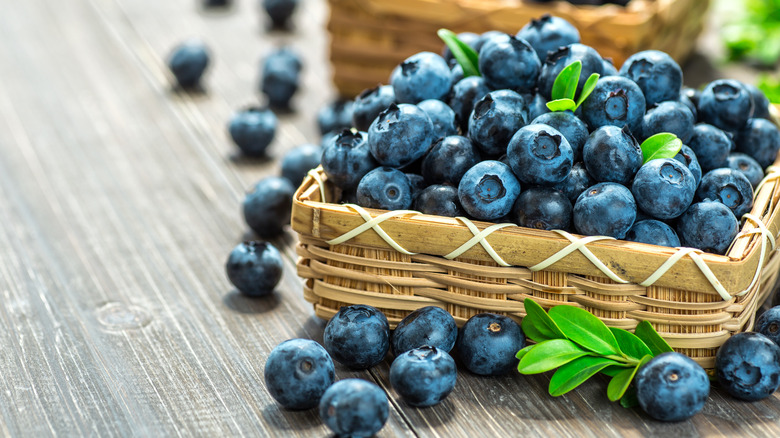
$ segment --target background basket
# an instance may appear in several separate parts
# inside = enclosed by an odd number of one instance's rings
[[[319,169],[298,188],[293,202],[292,227],[299,234],[297,274],[305,279],[304,297],[313,303],[316,315],[329,320],[343,305],[368,304],[383,310],[393,328],[406,314],[420,307],[432,305],[447,309],[460,325],[476,313],[489,312],[504,314],[519,320],[525,314],[523,299],[530,297],[546,308],[563,303],[584,308],[611,326],[633,330],[640,321],[647,319],[674,349],[691,357],[706,368],[713,369],[716,349],[734,333],[752,329],[756,308],[772,293],[780,270],[780,261],[771,239],[758,231],[757,222],[745,221],[740,235],[725,256],[704,253],[682,257],[650,286],[640,285],[679,250],[619,240],[600,240],[587,243],[586,248],[596,259],[588,259],[585,251],[576,250],[547,266],[537,265],[572,244],[568,238],[554,232],[511,226],[493,231],[484,239],[487,245],[477,244],[451,260],[445,257],[466,242],[478,240],[473,236],[498,225],[408,212],[388,212],[323,202],[340,198],[340,194]],[[766,233],[776,237],[780,228],[780,174],[780,158],[772,168],[774,172],[757,191],[751,215],[764,224]],[[594,260],[601,262],[623,284],[609,278]],[[703,262],[717,279],[713,285],[699,263]],[[500,266],[489,252],[493,251],[511,266]],[[722,296],[714,287],[719,284],[733,296]],[[391,238],[401,249],[394,249],[381,234]]]
[[[526,0],[329,0],[331,11],[328,27],[331,37],[330,59],[332,63],[334,82],[340,93],[346,97],[355,96],[363,90],[388,81],[391,70],[407,57],[419,51],[441,52],[443,45],[435,33],[440,27],[448,28],[456,32],[467,31],[481,33],[490,30],[499,30],[514,34],[533,18],[549,13],[566,19],[579,29],[583,43],[593,46],[605,57],[612,58],[618,68],[628,56],[638,51],[652,48],[664,51],[680,62],[691,52],[702,29],[709,0],[633,0],[625,7],[613,5],[595,6],[579,6],[564,2],[539,3]]]

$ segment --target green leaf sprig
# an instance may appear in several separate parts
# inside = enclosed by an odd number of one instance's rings
[[[678,154],[682,146],[682,142],[675,134],[669,133],[658,133],[648,138],[640,145],[643,156],[643,164],[644,164],[653,159],[665,158],[672,158]]]
[[[567,66],[559,73],[554,82],[551,92],[552,100],[545,105],[553,112],[570,110],[575,111],[587,98],[593,91],[600,76],[597,72],[590,75],[584,85],[579,97],[575,100],[575,95],[580,77],[582,68],[582,62],[578,60]]]
[[[656,355],[673,350],[646,320],[641,322],[633,333],[617,328],[608,327],[599,319],[585,310],[576,307],[563,305],[553,307],[547,312],[532,299],[525,299],[524,303],[527,314],[521,324],[525,335],[537,343],[521,349],[516,356],[519,360],[518,371],[523,374],[537,374],[557,369],[551,378],[548,390],[551,396],[560,396],[570,391],[600,372],[611,377],[607,390],[608,398],[612,401],[620,401],[624,407],[635,406],[635,396],[630,385],[639,368]]]
[[[478,57],[478,53],[471,47],[459,39],[455,33],[447,29],[442,29],[437,30],[437,34],[444,42],[450,50],[456,60],[463,69],[464,77],[475,76],[480,76]]]

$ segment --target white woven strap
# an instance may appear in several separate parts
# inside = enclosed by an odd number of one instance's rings
[[[344,204],[344,206],[354,210],[367,222],[340,236],[325,242],[330,245],[336,245],[347,241],[356,236],[361,234],[369,229],[373,229],[381,238],[397,251],[407,255],[412,255],[416,254],[405,249],[392,239],[379,225],[386,220],[395,217],[412,214],[417,215],[422,213],[410,210],[396,210],[385,213],[374,218],[364,209],[358,205],[352,204]]]
[[[494,224],[481,231],[468,219],[464,217],[455,218],[464,223],[474,236],[466,242],[456,249],[443,257],[449,260],[456,258],[479,243],[492,258],[497,263],[502,266],[507,267],[512,266],[499,256],[486,239],[487,236],[500,229],[512,226],[516,227],[518,225],[511,223]]]
[[[626,284],[630,282],[621,278],[611,270],[586,247],[587,244],[595,241],[606,240],[616,240],[612,237],[606,236],[589,236],[581,238],[577,238],[565,231],[561,230],[551,230],[569,240],[572,243],[541,262],[529,268],[532,271],[538,271],[546,268],[562,259],[574,251],[579,251],[596,267],[609,278],[618,283]]]
[[[308,171],[308,175],[312,177],[318,184],[319,189],[321,197],[321,202],[327,202],[325,194],[324,183],[318,171],[319,167]]]

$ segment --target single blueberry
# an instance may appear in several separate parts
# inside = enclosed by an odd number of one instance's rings
[[[486,160],[477,164],[467,171],[462,178],[458,187],[458,195],[462,207],[472,217],[483,220],[495,220],[508,214],[521,191],[521,187],[519,182],[509,166],[498,161]]]
[[[544,187],[533,187],[520,194],[510,213],[514,223],[523,227],[547,230],[567,230],[571,227],[572,205],[565,195],[555,189]]]
[[[371,154],[367,140],[367,132],[353,132],[349,130],[345,130],[331,139],[323,146],[321,161],[324,172],[331,183],[344,190],[354,189],[365,174],[375,168],[378,165]]]
[[[427,184],[450,184],[457,187],[463,175],[472,167],[481,161],[479,152],[469,138],[461,136],[450,136],[438,139],[423,159],[421,170]]]
[[[409,405],[417,407],[424,407],[436,405],[446,398],[453,389],[457,378],[456,364],[452,357],[446,352],[431,346],[423,346],[408,351],[396,357],[390,368],[389,379],[392,386],[395,390]]]
[[[684,144],[688,144],[694,134],[694,129],[695,117],[688,107],[679,101],[666,101],[660,103],[656,107],[649,109],[643,117],[641,125],[641,137],[642,141],[658,133],[671,133],[676,135]]]
[[[694,126],[694,131],[693,136],[690,141],[684,142],[693,150],[696,155],[703,172],[707,172],[714,169],[727,166],[727,158],[731,149],[732,142],[728,135],[720,129],[708,124],[701,123]]]
[[[718,381],[723,389],[731,395],[742,400],[751,401],[760,400],[771,396],[780,385],[780,347],[761,333],[743,332],[734,335],[725,342],[719,349],[716,355],[715,367]]]
[[[587,189],[579,196],[573,208],[573,223],[576,230],[581,234],[613,237],[622,240],[635,221],[637,209],[635,201],[630,191],[624,186],[616,183],[602,182]]]
[[[317,115],[317,121],[321,136],[331,132],[341,131],[352,127],[353,113],[353,108],[354,104],[352,100],[338,99],[321,108]]]
[[[684,164],[692,174],[696,182],[697,188],[700,183],[702,176],[702,170],[697,157],[694,151],[687,145],[683,144],[680,150],[677,155],[675,155],[674,159]]]
[[[525,40],[532,46],[541,62],[545,61],[549,52],[554,52],[560,47],[566,46],[580,42],[580,35],[576,27],[564,19],[546,14],[537,19],[532,19],[522,28],[518,32],[516,36]]]
[[[285,154],[281,163],[281,176],[289,180],[294,186],[300,185],[303,180],[307,175],[310,170],[319,166],[321,159],[323,150],[321,146],[312,144],[303,144],[292,149]]]
[[[484,78],[486,85],[492,89],[509,89],[519,92],[532,92],[535,88],[541,65],[539,58],[534,49],[526,40],[506,34],[502,37],[495,37],[484,43],[479,51],[479,70]]]
[[[747,154],[754,158],[763,168],[767,168],[775,162],[780,145],[780,130],[771,122],[765,119],[759,118],[752,118],[747,121],[744,127],[737,132],[736,139],[736,151]]]
[[[186,89],[190,89],[199,86],[201,78],[209,64],[210,58],[209,50],[203,42],[197,39],[191,39],[175,47],[168,58],[168,66],[180,87]]]
[[[424,346],[435,347],[447,353],[454,347],[457,336],[457,326],[453,317],[444,309],[433,306],[427,306],[413,311],[398,324],[391,337],[391,345],[394,355],[398,356],[410,350]]]
[[[332,360],[325,349],[314,341],[306,339],[291,339],[281,343],[274,348],[269,355],[264,368],[264,378],[266,387],[273,398],[284,407],[290,409],[308,409],[316,406],[327,389],[332,386],[335,378],[335,370]]]
[[[588,129],[586,124],[572,113],[568,112],[550,112],[542,114],[532,120],[529,124],[542,124],[550,126],[556,129],[565,137],[572,149],[574,162],[582,161],[582,151],[589,135]]]
[[[673,247],[679,247],[681,244],[676,232],[667,224],[658,220],[652,219],[639,220],[637,217],[637,220],[625,236],[625,240],[662,246]]]
[[[388,108],[381,112],[371,125],[368,132],[368,143],[371,153],[380,165],[399,168],[408,165],[424,155],[435,140],[433,124],[425,111],[414,105],[406,104],[391,104]]]
[[[620,70],[620,74],[634,81],[643,92],[648,108],[665,101],[677,101],[682,84],[682,71],[679,65],[666,53],[656,50],[645,50],[633,54],[625,61]]]
[[[233,142],[239,147],[243,154],[250,156],[264,156],[267,148],[274,138],[278,124],[277,116],[269,109],[257,107],[250,107],[233,115],[229,121],[228,130]]]
[[[246,295],[256,297],[268,295],[274,290],[282,275],[282,264],[281,253],[271,244],[266,242],[250,241],[238,244],[231,252],[226,263],[226,272],[231,283],[242,293]]]
[[[382,111],[389,107],[395,100],[395,95],[391,85],[383,85],[365,90],[355,98],[352,109],[353,123],[354,127],[360,131],[367,131],[372,123]]]
[[[621,76],[609,76],[600,79],[597,83],[591,94],[583,103],[581,107],[583,121],[587,123],[590,129],[594,130],[600,127],[610,125],[621,128],[627,125],[633,133],[638,133],[645,113],[646,105],[645,99],[640,88],[631,80]]]
[[[246,196],[242,205],[243,215],[248,226],[257,234],[262,237],[272,237],[282,233],[285,225],[289,224],[292,205],[292,199],[296,188],[286,179],[281,177],[271,176],[258,181]]]
[[[763,334],[776,344],[780,345],[780,306],[775,306],[763,313],[756,321],[754,331]]]
[[[290,18],[298,6],[299,0],[263,0],[262,3],[263,8],[270,19],[274,27],[283,28],[287,26]]]
[[[597,183],[596,182],[587,171],[583,162],[575,162],[569,174],[565,180],[552,186],[554,188],[564,194],[571,203],[574,204],[581,193],[589,187]]]
[[[729,154],[727,158],[727,163],[726,167],[742,172],[750,182],[754,190],[763,179],[764,177],[764,173],[759,163],[747,154],[735,152]]]
[[[463,133],[467,133],[469,119],[475,104],[491,91],[485,84],[484,78],[480,76],[470,76],[462,79],[453,85],[452,89],[447,101],[449,105],[455,113],[460,128]]]
[[[456,113],[445,103],[436,99],[428,99],[418,103],[417,106],[427,114],[433,125],[433,136],[435,139],[458,134],[458,126],[456,122]]]
[[[526,125],[528,120],[528,113],[523,97],[514,91],[508,90],[497,90],[486,95],[476,103],[469,119],[468,136],[485,155],[496,156],[506,153],[508,143],[517,130]]]
[[[358,204],[364,207],[391,210],[403,210],[407,209],[411,206],[412,196],[412,190],[408,179],[404,173],[396,169],[382,166],[375,169],[367,173],[360,181],[357,187],[357,196]]]
[[[390,78],[390,82],[393,88],[397,102],[408,104],[415,104],[427,99],[444,99],[450,91],[451,81],[451,74],[448,64],[440,55],[430,52],[420,52],[409,57],[393,70]]]
[[[334,360],[352,369],[367,369],[379,363],[383,360],[389,349],[390,330],[387,318],[382,312],[371,306],[364,305],[343,306],[330,320],[326,326],[323,337],[323,345]]]
[[[357,438],[369,438],[381,430],[387,420],[389,413],[389,404],[385,392],[375,384],[362,379],[342,379],[329,387],[319,402],[319,414],[324,423],[338,436]]]
[[[738,80],[715,80],[707,85],[700,95],[697,109],[701,120],[728,132],[734,132],[744,127],[753,112],[753,103],[750,93]]]
[[[642,165],[644,160],[642,151],[639,144],[626,127],[622,129],[615,126],[607,125],[593,131],[586,142],[583,151],[583,161],[588,172],[597,182],[616,182],[624,185],[628,185]]]
[[[577,60],[581,61],[582,65],[576,93],[579,95],[587,79],[594,73],[603,74],[603,65],[602,58],[596,50],[589,46],[577,43],[573,43],[565,46],[560,46],[549,52],[547,56],[542,62],[542,67],[540,71],[537,84],[539,93],[543,95],[546,99],[551,100],[551,93],[555,80],[563,69]],[[644,99],[642,102],[644,106]]]
[[[683,246],[696,248],[715,254],[724,254],[738,232],[738,220],[730,209],[720,202],[706,200],[691,205],[687,211],[680,216],[676,227],[678,236]]]
[[[260,88],[262,92],[267,98],[270,106],[277,108],[289,108],[291,99],[299,88],[300,76],[302,65],[299,55],[288,48],[281,48],[271,53],[264,59],[262,67]]]
[[[753,110],[752,118],[761,118],[770,120],[770,114],[769,112],[770,102],[764,92],[754,85],[746,83],[741,84],[746,88],[750,95],[753,103]]]
[[[525,347],[526,343],[525,336],[519,324],[509,317],[490,313],[482,313],[473,316],[464,324],[458,336],[457,345],[458,355],[467,369],[475,374],[492,376],[506,374],[516,368],[518,362],[515,356],[518,351]]]
[[[457,188],[447,185],[441,185],[435,184],[424,188],[413,202],[413,209],[420,212],[427,214],[453,217],[464,216],[464,212],[459,204]]]
[[[666,352],[655,357],[638,369],[635,379],[637,398],[642,410],[655,419],[663,421],[679,421],[687,419],[701,411],[708,397],[710,390],[710,383],[706,371],[692,359],[680,353],[674,352]]]
[[[632,185],[631,190],[638,207],[655,218],[664,220],[676,218],[687,210],[694,198],[696,191],[696,183],[692,174],[685,165],[674,159],[666,158],[651,160],[644,164],[635,175]]]
[[[708,199],[720,202],[727,206],[734,214],[737,218],[741,218],[744,214],[749,212],[753,205],[753,191],[752,186],[746,176],[741,172],[728,168],[718,168],[709,172],[704,175],[696,192],[696,196],[697,200],[701,200]]]
[[[519,129],[510,140],[507,151],[507,156],[512,170],[520,181],[527,184],[550,186],[563,181],[567,178],[573,164],[573,152],[569,143],[560,131],[550,126],[542,124],[532,124]]]

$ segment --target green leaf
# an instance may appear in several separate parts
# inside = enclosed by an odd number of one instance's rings
[[[598,73],[592,73],[589,77],[585,83],[581,92],[577,100],[575,110],[583,103],[592,92],[594,90],[600,76]]]
[[[555,112],[559,112],[569,110],[573,111],[577,108],[574,100],[567,98],[562,98],[547,102],[546,105],[550,111]]]
[[[536,374],[552,370],[561,366],[573,360],[589,354],[588,352],[584,351],[572,342],[566,339],[553,339],[536,344],[530,351],[525,354],[518,365],[518,371],[523,374]]]
[[[636,387],[632,385],[630,385],[624,395],[620,400],[621,406],[625,408],[632,408],[638,406],[639,404],[637,396]]]
[[[554,82],[551,92],[552,99],[556,100],[561,99],[569,99],[573,101],[581,72],[582,66],[582,62],[578,60],[567,66],[559,73]]]
[[[520,350],[516,353],[516,359],[521,360],[536,344],[532,345],[529,345]]]
[[[653,358],[652,355],[648,354],[642,358],[638,364],[634,367],[623,370],[614,376],[611,380],[608,386],[607,393],[609,400],[614,402],[622,399],[631,383],[639,368]]]
[[[631,366],[627,364],[622,364],[620,365],[613,365],[606,368],[601,371],[602,374],[607,375],[605,376],[613,377],[622,371]]]
[[[584,356],[560,367],[552,376],[549,386],[549,393],[553,396],[559,396],[564,394],[575,388],[603,369],[611,365],[619,364],[616,361],[602,357],[588,356]]]
[[[674,351],[664,339],[659,335],[648,321],[641,321],[635,330],[635,335],[643,341],[649,348],[655,357],[656,356],[665,352],[670,352]]]
[[[673,158],[680,150],[682,146],[682,142],[675,134],[669,133],[658,133],[648,138],[641,144],[641,148],[644,159],[643,164],[649,162],[650,160],[664,158]]]
[[[479,68],[478,53],[467,44],[461,41],[454,32],[447,29],[439,29],[437,33],[440,38],[444,41],[463,70],[464,77],[475,76],[480,76]]]
[[[536,342],[540,342],[551,339],[565,339],[566,337],[560,329],[550,317],[545,310],[530,298],[525,298],[524,305],[526,315],[521,322],[521,327],[526,336]]]
[[[566,306],[563,305],[550,308],[549,315],[565,335],[569,339],[586,349],[604,356],[615,355],[621,356],[622,354],[614,336],[607,326],[595,316],[583,309],[571,306]]]
[[[622,352],[631,359],[640,360],[647,355],[653,356],[652,352],[644,342],[634,334],[622,329],[610,327],[610,330],[614,336]]]

